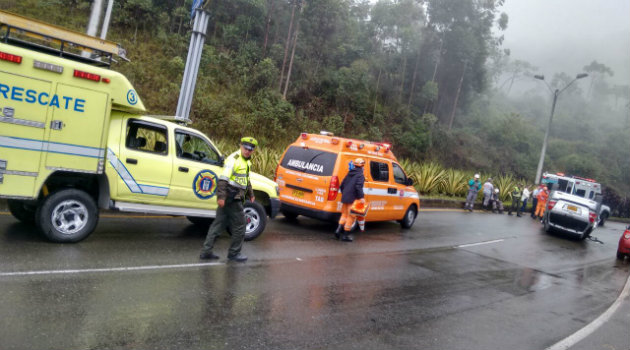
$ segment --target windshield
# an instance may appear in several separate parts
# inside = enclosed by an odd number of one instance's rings
[[[281,163],[281,166],[293,170],[315,175],[328,176],[332,175],[337,157],[337,154],[320,150],[312,149],[306,149],[296,146],[291,146],[287,151]]]

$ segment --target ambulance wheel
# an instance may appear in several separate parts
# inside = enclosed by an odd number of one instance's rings
[[[47,197],[39,207],[36,214],[37,225],[47,238],[52,241],[62,243],[78,242],[84,239],[93,232],[98,221],[98,209],[94,200],[91,196],[81,190],[71,189],[65,189],[56,192]]]
[[[417,210],[415,206],[416,205],[411,205],[407,210],[404,217],[400,222],[402,228],[407,229],[411,228],[413,225],[417,216]]]
[[[15,218],[24,223],[33,224],[35,221],[36,207],[27,204],[23,201],[19,200],[15,200],[9,199],[8,202],[9,211]]]
[[[255,239],[262,234],[265,228],[267,220],[267,216],[266,212],[264,208],[260,203],[247,201],[244,205],[244,210],[246,225],[244,241],[250,241]]]
[[[203,227],[207,227],[211,225],[214,220],[214,218],[204,217],[199,217],[187,216],[186,218],[193,224],[197,226]]]

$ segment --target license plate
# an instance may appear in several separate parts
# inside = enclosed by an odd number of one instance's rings
[[[574,211],[572,212],[577,212],[577,207],[572,205],[568,205],[567,208],[567,210]]]
[[[304,192],[299,190],[294,190],[296,189],[292,190],[292,195],[295,197],[299,198],[303,198],[304,196]]]

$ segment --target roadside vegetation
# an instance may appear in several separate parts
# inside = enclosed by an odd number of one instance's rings
[[[504,0],[489,1],[465,0],[381,0],[376,2],[352,0],[210,0],[208,10],[212,14],[201,59],[191,116],[195,126],[219,142],[222,152],[231,152],[242,134],[254,135],[261,143],[255,162],[256,171],[271,177],[282,150],[302,132],[330,131],[339,136],[389,142],[423,195],[463,196],[473,173],[480,172],[483,180],[491,175],[499,185],[504,200],[514,183],[533,183],[551,102],[551,94],[541,81],[536,89],[515,92],[518,82],[533,80],[533,74],[546,73],[550,89],[561,88],[574,78],[576,72],[539,72],[538,68],[513,56],[501,45],[503,32],[509,25],[509,17],[500,11]],[[564,91],[557,105],[544,168],[596,179],[606,186],[604,197],[616,216],[630,216],[630,148],[628,107],[630,87],[613,83],[614,71],[600,59],[584,63],[584,71],[590,75]],[[125,74],[136,88],[150,114],[174,114],[190,39],[190,0],[116,0],[108,37],[126,49],[131,62],[116,63],[112,68]],[[84,32],[90,12],[91,0],[0,0],[0,8]]]

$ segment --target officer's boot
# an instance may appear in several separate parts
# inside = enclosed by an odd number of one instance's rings
[[[340,237],[341,231],[342,231],[344,226],[341,224],[339,224],[334,233],[335,237],[337,240],[341,238]]]
[[[353,235],[349,232],[351,231],[345,231],[344,229],[343,234],[341,240],[347,242],[352,242],[353,240]]]

